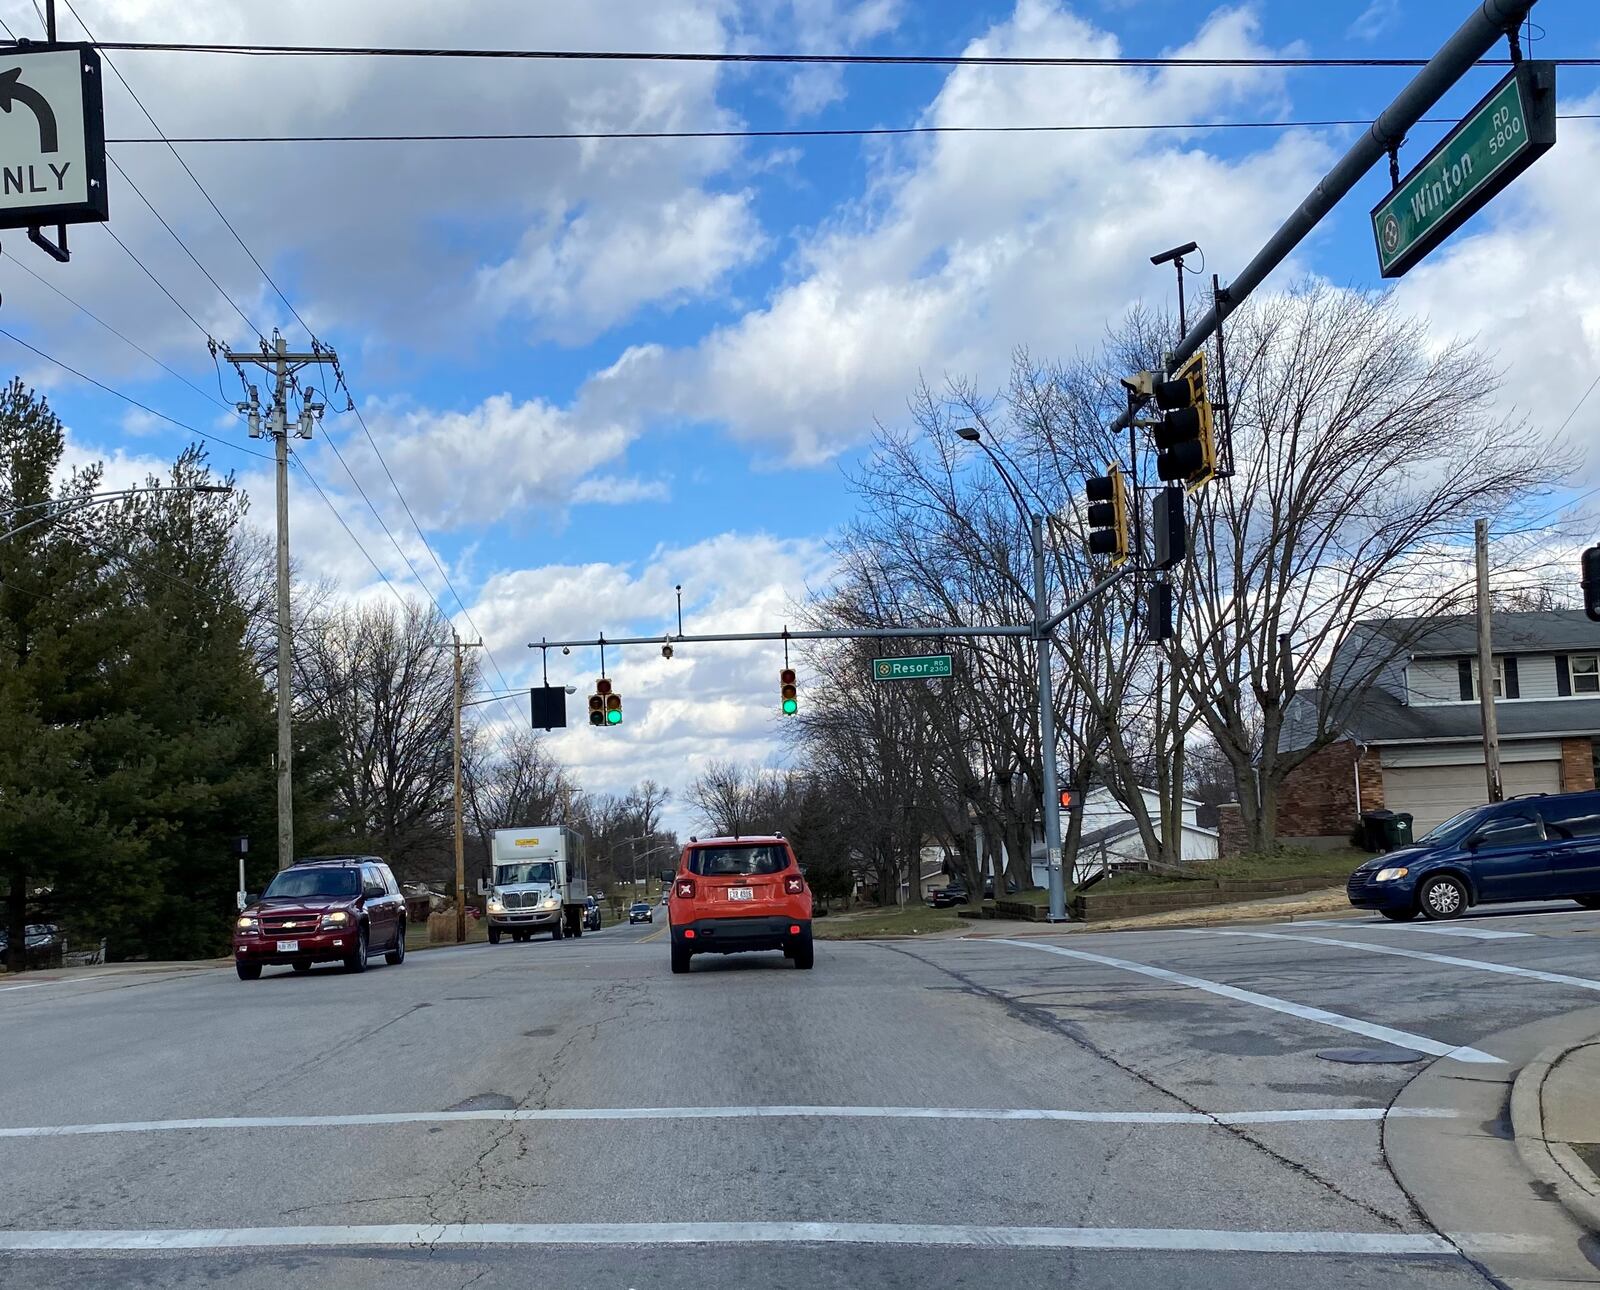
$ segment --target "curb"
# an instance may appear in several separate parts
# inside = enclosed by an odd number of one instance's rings
[[[1597,1042],[1598,1036],[1575,1043],[1562,1043],[1543,1050],[1518,1073],[1511,1088],[1510,1111],[1515,1145],[1525,1165],[1554,1195],[1570,1214],[1591,1232],[1600,1234],[1600,1182],[1567,1143],[1549,1143],[1544,1134],[1543,1087],[1553,1068],[1571,1052]]]

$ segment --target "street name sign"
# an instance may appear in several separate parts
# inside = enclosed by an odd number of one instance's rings
[[[953,660],[950,654],[932,654],[918,656],[876,659],[873,663],[873,679],[877,681],[948,678],[953,675]]]
[[[103,221],[108,218],[102,88],[99,53],[87,44],[36,45],[0,54],[0,229]]]
[[[1417,264],[1555,143],[1555,63],[1525,60],[1514,67],[1370,213],[1381,273],[1384,278],[1398,278]]]

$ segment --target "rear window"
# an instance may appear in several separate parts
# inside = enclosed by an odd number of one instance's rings
[[[1543,799],[1539,804],[1539,812],[1543,817],[1550,836],[1566,839],[1591,838],[1600,837],[1600,795],[1582,794],[1564,800],[1560,797]]]
[[[778,872],[788,867],[789,859],[787,848],[781,845],[767,844],[748,844],[690,848],[687,865],[689,872],[704,876],[724,876],[770,874]]]

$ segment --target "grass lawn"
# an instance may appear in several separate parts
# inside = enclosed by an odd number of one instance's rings
[[[1213,861],[1198,862],[1190,868],[1195,877],[1231,880],[1270,879],[1296,877],[1326,877],[1331,885],[1342,884],[1357,865],[1371,856],[1349,847],[1330,852],[1299,848],[1284,848],[1270,852],[1243,854]],[[1092,893],[1154,888],[1187,886],[1193,880],[1154,873],[1122,874],[1096,884],[1087,890]]]
[[[923,906],[904,909],[873,910],[863,913],[837,914],[813,921],[813,936],[818,939],[837,940],[867,938],[888,935],[912,935],[960,928],[968,925],[967,920],[960,919],[952,909],[936,910]]]
[[[408,923],[406,930],[406,947],[408,952],[436,946],[439,942],[429,941],[428,926],[424,923]],[[475,920],[469,917],[467,921],[467,932],[466,943],[487,943],[487,924],[481,919]],[[444,943],[451,944],[456,942],[450,941]]]

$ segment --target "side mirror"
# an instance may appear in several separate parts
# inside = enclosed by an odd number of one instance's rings
[[[476,890],[478,895],[487,895],[490,889],[488,885],[484,879],[481,877],[477,879]]]

